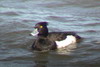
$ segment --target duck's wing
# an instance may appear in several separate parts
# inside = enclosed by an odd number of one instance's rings
[[[81,37],[74,32],[50,32],[48,36],[48,39],[52,41],[60,41],[66,39],[67,36],[74,36],[78,42],[81,38],[82,39]]]
[[[56,44],[58,49],[59,48],[65,47],[71,44],[75,44],[77,41],[81,39],[82,38],[75,33],[73,32],[51,32],[50,34],[49,32],[48,38],[50,41],[54,41]]]

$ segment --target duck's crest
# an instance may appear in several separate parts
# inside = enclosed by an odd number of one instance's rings
[[[43,26],[47,26],[48,24],[48,22],[38,22],[40,23],[36,23]]]

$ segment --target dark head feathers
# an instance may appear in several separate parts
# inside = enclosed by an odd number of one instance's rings
[[[47,26],[48,24],[48,22],[40,22],[35,25],[38,25]]]

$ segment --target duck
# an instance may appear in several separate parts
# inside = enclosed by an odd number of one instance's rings
[[[36,38],[33,43],[32,45],[32,49],[35,50],[39,51],[48,50],[54,50],[63,48],[69,46],[69,45],[77,43],[81,41],[82,37],[81,37],[74,32],[68,32],[70,31],[66,32],[49,32],[48,29],[47,25],[48,27],[48,22],[40,22],[36,23],[34,27],[34,31],[30,33],[31,35],[36,37]]]

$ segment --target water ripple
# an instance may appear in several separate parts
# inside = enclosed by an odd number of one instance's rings
[[[61,1],[55,0],[29,0],[31,1],[27,0],[0,0],[0,65],[3,67],[12,67],[10,66],[17,67],[49,67],[67,67],[65,66],[74,67],[76,66],[81,67],[83,64],[83,67],[92,67],[98,65],[100,66],[100,59],[99,61],[100,55],[99,53],[100,49],[100,35],[99,37],[100,31],[100,11],[99,0],[75,0],[74,1],[68,0],[59,0]],[[38,22],[42,22],[40,21],[46,21],[50,24],[49,25],[48,27],[50,32],[55,31],[57,32],[62,31],[73,31],[75,32],[79,35],[83,37],[83,41],[74,46],[72,50],[68,50],[66,49],[57,51],[39,52],[33,52],[30,47],[32,44],[35,38],[36,37],[33,37],[29,36],[29,34],[33,29],[34,25]]]

